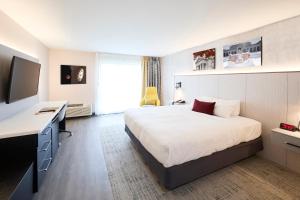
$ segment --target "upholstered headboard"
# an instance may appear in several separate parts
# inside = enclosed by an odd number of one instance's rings
[[[273,143],[271,139],[271,129],[278,127],[280,122],[286,122],[297,125],[300,115],[300,72],[275,72],[273,73],[261,73],[206,75],[175,75],[175,82],[182,82],[182,87],[186,100],[190,103],[195,97],[204,96],[210,96],[228,99],[239,99],[241,102],[241,116],[252,118],[261,122],[262,123],[263,139],[265,149],[259,154],[263,157],[283,165],[293,165],[293,169],[297,163],[300,172],[300,156],[291,152],[287,152],[284,148]]]

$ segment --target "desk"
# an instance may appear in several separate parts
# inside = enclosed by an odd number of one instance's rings
[[[4,138],[8,138],[26,135],[37,134],[42,132],[46,127],[61,110],[67,103],[67,101],[55,101],[51,102],[41,102],[32,107],[9,118],[2,121],[0,121],[0,139]],[[58,107],[58,108],[55,112],[43,113],[36,115],[40,109],[44,108],[46,107]]]
[[[32,191],[37,192],[57,151],[58,145],[59,124],[58,117],[63,108],[68,103],[65,101],[57,101],[55,102],[41,102],[28,109],[0,122],[0,164],[0,183],[3,187],[0,188],[0,197],[4,199],[32,199]],[[50,112],[37,114],[39,110],[46,107],[58,107],[54,112]],[[61,124],[65,124],[64,120]]]

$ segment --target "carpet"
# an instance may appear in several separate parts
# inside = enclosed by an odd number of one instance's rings
[[[144,163],[142,158],[137,151],[124,130],[124,123],[114,123],[106,126],[102,126],[100,130],[102,146],[114,199],[119,200],[185,200],[208,200],[222,200],[226,199],[239,200],[259,199],[263,200],[284,199],[300,199],[300,176],[295,176],[295,174],[287,171],[275,164],[255,156],[200,178],[188,184],[182,186],[171,191],[166,190],[157,183],[155,176]]]

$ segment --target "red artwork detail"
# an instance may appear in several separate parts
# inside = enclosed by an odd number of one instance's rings
[[[193,52],[194,58],[198,56],[202,57],[206,56],[204,57],[208,57],[215,56],[215,49],[208,49],[210,50],[201,51],[194,53]]]

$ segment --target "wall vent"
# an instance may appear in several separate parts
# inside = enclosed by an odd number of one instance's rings
[[[92,114],[92,105],[90,104],[69,104],[66,110],[66,118],[80,117],[85,116],[91,116]]]

